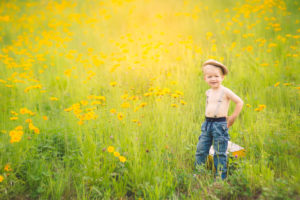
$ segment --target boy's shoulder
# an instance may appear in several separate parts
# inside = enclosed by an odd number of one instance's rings
[[[223,86],[224,90],[224,92],[227,98],[232,100],[236,102],[239,100],[241,101],[240,97],[236,94],[230,89]]]
[[[232,90],[224,86],[222,86],[223,88],[224,94],[228,97],[232,95],[233,94],[235,94]]]
[[[222,90],[223,89],[225,93],[232,92],[230,89],[224,86],[222,86]]]
[[[222,85],[221,88],[221,90],[225,91],[223,92],[225,93],[232,92],[230,89]],[[210,89],[206,90],[205,94],[207,95],[212,91],[211,87]]]

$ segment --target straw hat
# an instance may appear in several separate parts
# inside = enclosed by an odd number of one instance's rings
[[[228,74],[228,70],[226,66],[225,66],[221,63],[215,60],[211,59],[208,60],[204,62],[202,67],[204,68],[205,66],[210,65],[221,68],[223,75],[227,75]]]

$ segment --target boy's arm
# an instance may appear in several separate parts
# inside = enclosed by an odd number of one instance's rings
[[[241,111],[243,106],[243,102],[241,98],[237,96],[237,95],[227,88],[226,93],[227,97],[231,100],[236,104],[234,111],[231,116],[228,116],[227,121],[227,127],[229,128],[234,122],[236,118],[237,118]]]

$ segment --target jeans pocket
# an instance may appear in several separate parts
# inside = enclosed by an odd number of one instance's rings
[[[227,122],[218,122],[220,123],[216,123],[215,126],[216,137],[221,137],[228,140],[229,139],[229,135],[227,126]]]
[[[223,131],[227,131],[227,129],[228,131],[227,122],[223,122],[225,123],[220,123],[221,128],[222,126]]]

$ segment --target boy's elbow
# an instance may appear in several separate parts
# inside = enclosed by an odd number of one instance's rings
[[[241,101],[240,99],[239,104],[242,108],[243,107],[244,103],[242,99]]]

